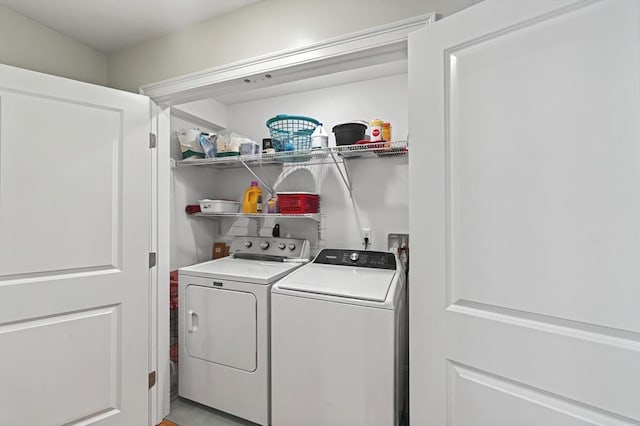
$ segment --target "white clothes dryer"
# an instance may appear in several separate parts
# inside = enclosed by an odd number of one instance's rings
[[[179,336],[179,395],[186,398],[262,425],[270,425],[269,394],[270,387],[269,378],[269,305],[271,284],[309,261],[309,242],[305,240],[285,238],[236,237],[231,245],[231,256],[179,269],[179,307],[180,313]]]
[[[271,303],[272,315],[272,425],[277,426],[321,425],[326,426],[399,425],[407,395],[408,355],[405,271],[394,254],[382,252],[324,249],[314,260],[286,277],[273,286]]]

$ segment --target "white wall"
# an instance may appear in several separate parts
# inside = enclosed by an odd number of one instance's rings
[[[329,135],[329,143],[333,146],[336,142],[331,127],[352,120],[363,120],[368,122],[376,116],[393,124],[393,139],[397,140],[406,139],[408,127],[407,84],[407,73],[393,76],[335,86],[260,100],[235,104],[227,106],[227,121],[229,129],[237,130],[257,141],[270,136],[265,121],[279,114],[303,115],[312,117],[322,122]]]
[[[264,222],[261,235],[269,236],[275,222],[280,225],[281,236],[287,236],[310,239],[315,252],[320,247],[363,249],[360,233],[360,227],[370,227],[373,231],[371,250],[387,251],[387,233],[408,233],[408,171],[406,158],[358,159],[347,160],[353,188],[353,202],[351,199],[334,165],[329,163],[320,165],[300,166],[295,165],[271,166],[256,169],[258,175],[267,179],[272,183],[278,181],[279,176],[285,178],[275,191],[299,191],[319,193],[321,198],[320,209],[322,214],[321,233],[322,240],[318,240],[318,225],[312,221],[296,219],[269,219]],[[240,200],[244,190],[253,178],[247,171],[239,169],[217,171],[219,184],[215,193],[222,198],[234,198]],[[232,227],[230,223],[223,224],[222,232],[217,238],[221,241],[228,241],[235,235],[256,235],[255,226],[244,219]]]
[[[204,167],[179,167],[172,169],[171,189],[170,193],[171,219],[170,246],[171,250],[170,265],[171,270],[184,266],[210,259],[213,242],[216,236],[217,228],[217,223],[211,219],[193,217],[185,213],[185,205],[197,203],[199,199],[212,196],[214,192],[216,177],[214,170]],[[171,121],[171,157],[177,160],[181,159],[181,154],[176,132],[180,128],[192,129],[197,128],[205,132],[209,130],[172,116]]]
[[[108,84],[112,87],[138,92],[138,88],[142,85],[266,54],[293,48],[360,30],[430,12],[436,12],[442,16],[446,16],[471,5],[479,0],[266,0],[190,27],[182,31],[141,43],[108,56]]]
[[[362,248],[360,233],[361,227],[370,227],[373,231],[373,244],[371,248],[375,250],[387,250],[387,233],[408,233],[408,203],[407,158],[375,158],[371,159],[347,159],[347,165],[351,179],[353,202],[334,164],[308,166],[286,165],[280,177],[276,168],[263,168],[257,173],[268,178],[273,185],[277,182],[276,191],[305,191],[316,192],[321,195],[321,210],[323,214],[322,245],[326,247]],[[335,139],[331,130],[334,125],[355,119],[370,121],[374,116],[393,123],[394,140],[406,139],[408,126],[407,119],[407,74],[402,74],[383,78],[232,105],[227,108],[229,128],[240,132],[257,141],[269,136],[265,123],[267,119],[282,113],[311,116],[324,123],[330,135],[330,145],[335,145]],[[223,195],[230,196],[239,195],[252,179],[248,172],[241,170],[220,170],[217,178],[224,183]],[[300,221],[280,222],[281,230],[294,236],[314,238],[313,224]]]
[[[319,247],[348,248],[363,248],[359,228],[370,227],[374,231],[371,249],[387,251],[387,233],[408,233],[408,169],[406,157],[394,158],[346,159],[353,190],[351,198],[334,164],[302,165],[292,163],[254,167],[254,171],[277,191],[300,191],[320,193],[322,219],[319,239],[318,224],[310,220],[267,218],[261,224],[261,235],[270,236],[275,222],[280,225],[281,235],[310,239],[315,252]],[[330,135],[330,145],[336,145],[331,129],[334,125],[354,119],[370,120],[374,116],[392,122],[396,141],[407,137],[407,74],[393,76],[231,105],[227,107],[228,128],[241,133],[257,141],[269,136],[265,123],[267,119],[281,113],[307,115],[324,122]],[[201,167],[180,167],[173,169],[171,267],[175,268],[210,259],[213,241],[230,242],[235,235],[258,235],[258,222],[251,219],[223,219],[219,221],[189,216],[184,213],[184,206],[204,197],[241,200],[244,192],[254,178],[246,169],[212,169]],[[175,160],[181,158],[175,134],[172,134],[172,156]],[[172,133],[179,127],[194,127],[188,123],[173,117],[172,122]]]
[[[7,8],[0,5],[0,63],[101,85],[107,85],[107,56],[100,52],[78,42]]]

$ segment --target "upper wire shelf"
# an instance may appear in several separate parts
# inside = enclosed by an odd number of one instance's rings
[[[367,144],[349,145],[299,151],[285,151],[268,154],[262,154],[242,155],[230,157],[221,157],[205,159],[188,159],[176,161],[176,166],[211,166],[223,168],[243,167],[242,163],[257,165],[286,164],[321,164],[334,162],[334,158],[360,159],[373,158],[404,157],[408,155],[408,140],[387,142],[376,142]]]

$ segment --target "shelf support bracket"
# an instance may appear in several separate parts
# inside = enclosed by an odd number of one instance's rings
[[[329,151],[334,163],[335,164],[346,187],[349,193],[350,198],[354,198],[352,196],[352,190],[350,182],[350,179],[346,165],[344,161],[341,162],[344,166],[344,172],[342,171],[333,151],[334,150],[331,150]]]
[[[267,185],[251,168],[247,165],[245,161],[241,160],[239,160],[240,162],[249,172],[270,194],[276,194],[271,186],[272,185]]]

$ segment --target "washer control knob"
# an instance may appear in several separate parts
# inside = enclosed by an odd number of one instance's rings
[[[250,241],[245,241],[244,244],[245,247],[250,248],[252,246],[252,242]]]
[[[355,252],[352,252],[350,256],[350,260],[354,262],[358,261],[359,257],[359,253]]]
[[[280,248],[278,249],[284,250],[286,248],[286,244],[282,242],[280,243],[279,243],[278,247]]]
[[[288,247],[291,251],[295,250],[296,246],[294,243],[290,243]]]
[[[266,250],[269,246],[269,242],[265,241],[261,243],[260,242],[260,247],[262,250]]]

